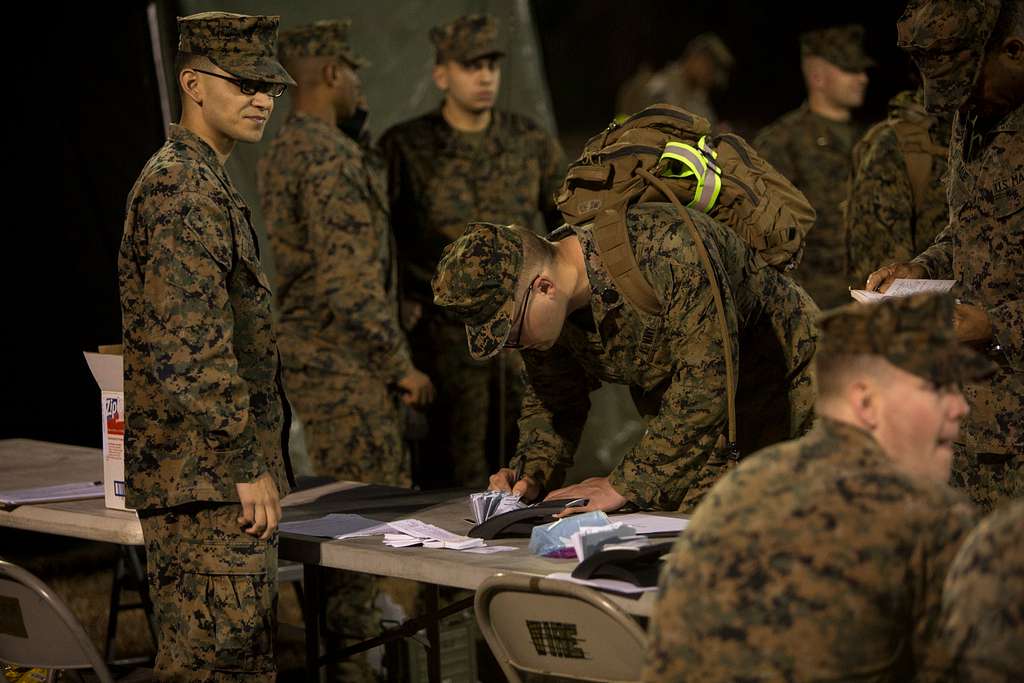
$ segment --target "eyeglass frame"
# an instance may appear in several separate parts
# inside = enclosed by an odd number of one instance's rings
[[[522,349],[521,338],[526,316],[528,312],[528,306],[533,288],[542,275],[538,274],[531,282],[526,292],[520,314],[517,318],[518,328],[516,331],[516,340],[513,342],[508,340],[504,343],[502,348],[513,350]]]
[[[238,87],[243,95],[252,96],[258,93],[263,93],[273,98],[277,98],[284,94],[288,85],[281,83],[275,83],[250,79],[240,79],[223,75],[197,68],[191,70],[216,77],[229,82]],[[271,88],[281,88],[276,94],[270,91]]]

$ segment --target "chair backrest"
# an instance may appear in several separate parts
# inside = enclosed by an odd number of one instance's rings
[[[593,589],[568,582],[525,575],[499,573],[485,580],[476,591],[475,610],[479,627],[510,683],[521,683],[520,671],[600,682],[637,681],[643,668],[645,653],[645,633],[635,620],[609,600],[607,596]]]
[[[14,665],[52,669],[78,669],[91,668],[102,683],[113,683],[113,678],[103,659],[77,619],[62,600],[44,583],[25,569],[0,559],[0,660]]]

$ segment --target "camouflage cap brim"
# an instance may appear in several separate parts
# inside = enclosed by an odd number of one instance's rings
[[[483,46],[478,48],[469,50],[458,57],[458,61],[465,63],[471,62],[481,58],[490,57],[500,59],[506,56],[505,52],[495,46]]]
[[[515,314],[515,303],[514,298],[510,298],[507,302],[501,306],[494,316],[481,325],[474,325],[466,324],[466,328],[469,352],[472,358],[479,360],[484,360],[498,354],[504,346],[510,335]]]
[[[287,71],[277,60],[270,57],[244,54],[217,54],[219,55],[206,55],[215,65],[239,78],[272,83],[279,83],[291,86],[297,85],[295,81]]]
[[[342,52],[341,56],[352,68],[357,69],[371,66],[373,64],[369,60],[357,55],[352,50],[347,50]]]
[[[967,49],[956,53],[942,53],[919,51],[913,51],[911,55],[923,78],[924,106],[930,112],[937,113],[953,111],[959,108],[970,97],[980,69],[982,55],[980,50]]]

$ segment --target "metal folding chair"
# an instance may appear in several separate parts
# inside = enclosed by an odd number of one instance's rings
[[[94,644],[61,598],[39,579],[26,570],[5,560],[0,560],[0,660],[18,666],[51,669],[50,680],[54,678],[54,670],[77,669],[92,669],[101,683],[113,683],[114,679]]]
[[[521,672],[595,682],[622,682],[639,680],[643,667],[645,654],[645,633],[636,620],[610,601],[606,595],[587,587],[567,582],[524,575],[499,573],[484,581],[476,591],[475,612],[480,629],[510,683],[523,683]]]

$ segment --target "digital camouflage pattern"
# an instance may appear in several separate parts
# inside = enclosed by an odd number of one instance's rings
[[[437,63],[443,63],[451,60],[467,63],[484,56],[503,56],[505,52],[498,39],[498,26],[495,18],[482,14],[473,14],[460,17],[448,24],[431,28],[429,37],[435,48],[437,56]]]
[[[898,45],[908,52],[924,77],[924,101],[928,110],[952,112],[964,104],[973,90],[978,78],[986,44],[992,32],[999,14],[1000,0],[917,0],[908,3],[897,23]]]
[[[178,18],[179,41],[178,52],[205,56],[212,62],[224,70],[241,78],[296,86],[296,83],[276,58],[276,43],[279,20],[278,16],[251,16],[220,12],[206,12]]]
[[[991,509],[1001,498],[1024,497],[1024,209],[1024,107],[1019,107],[1000,120],[983,128],[968,108],[955,115],[950,149],[948,199],[950,221],[933,245],[913,260],[925,267],[928,277],[957,279],[956,293],[961,302],[985,308],[992,326],[994,341],[985,351],[1001,368],[990,380],[964,385],[964,393],[971,410],[960,433],[964,446],[954,457],[953,485],[966,488],[974,501],[984,509]]]
[[[1002,683],[1014,680],[1024,672],[1024,500],[1017,500],[999,509],[985,518],[965,540],[951,566],[943,589],[942,634],[954,659],[954,672],[956,680],[974,683]]]
[[[516,300],[516,291],[523,263],[523,248],[522,237],[514,231],[492,223],[471,223],[464,234],[445,248],[432,283],[435,304],[450,312],[465,323],[470,355],[477,359],[488,358],[498,353],[507,341],[513,322],[520,317],[523,302]]]
[[[278,536],[263,542],[244,533],[238,526],[238,505],[209,504],[140,513],[140,519],[146,544],[148,584],[158,626],[159,649],[155,663],[156,680],[181,682],[276,681],[274,649],[276,626]]]
[[[124,381],[126,405],[126,505],[138,509],[161,508],[199,501],[238,501],[236,486],[270,472],[282,496],[290,490],[290,466],[284,446],[288,431],[286,401],[280,381],[280,363],[272,322],[270,285],[259,261],[258,244],[247,207],[211,147],[188,129],[172,124],[166,143],[146,164],[130,193],[119,256],[119,274],[124,342]]]
[[[864,27],[856,24],[830,27],[804,32],[800,37],[801,57],[818,56],[848,72],[861,72],[876,64],[866,53],[863,47]]]
[[[971,505],[945,485],[913,481],[899,471],[867,432],[827,418],[820,418],[812,431],[801,439],[772,446],[747,459],[723,478],[697,508],[664,567],[649,630],[645,681],[822,681],[826,680],[921,681],[943,680],[950,658],[938,638],[942,580],[955,552],[974,522]]]
[[[896,297],[869,304],[851,303],[822,314],[818,321],[823,337],[818,343],[818,350],[823,353],[842,355],[870,354],[880,356],[895,366],[942,386],[978,379],[992,374],[997,368],[994,363],[957,341],[953,329],[954,297],[926,293],[905,297]]]
[[[354,68],[369,66],[368,61],[354,53],[349,41],[350,20],[321,20],[306,25],[281,31],[278,43],[278,56],[284,62],[305,57],[341,57]]]
[[[874,126],[855,146],[853,156],[855,165],[845,215],[849,282],[858,288],[862,287],[870,274],[882,264],[908,261],[929,246],[948,222],[944,177],[946,173],[952,117],[940,114],[928,114],[923,108],[923,90],[899,92],[890,102],[888,118]],[[913,174],[921,175],[916,186]]]
[[[500,371],[500,361],[481,362],[469,357],[462,323],[433,305],[430,283],[444,247],[463,233],[470,222],[479,221],[519,225],[542,233],[562,222],[553,198],[564,176],[564,160],[557,140],[526,117],[493,109],[490,126],[481,133],[463,133],[452,129],[438,110],[392,128],[381,138],[381,147],[388,164],[392,220],[403,276],[403,296],[423,304],[423,317],[409,335],[417,366],[433,378],[438,394],[428,414],[431,433],[421,447],[425,462],[440,463],[453,459],[457,482],[472,486],[486,481],[487,467],[484,456],[491,381]],[[517,393],[522,391],[514,377],[507,379],[509,412],[518,411]]]
[[[854,122],[835,122],[813,113],[805,102],[800,108],[786,114],[759,132],[753,143],[758,153],[787,178],[804,194],[817,213],[817,221],[806,236],[801,264],[790,273],[807,291],[821,308],[830,308],[849,302],[848,283],[845,274],[845,240],[841,204],[845,200],[848,179],[852,171],[851,154],[855,141],[861,137],[862,129]]]
[[[524,350],[526,388],[519,425],[520,437],[516,458],[526,458],[524,471],[548,490],[558,487],[572,462],[590,406],[589,394],[603,382],[629,385],[640,413],[652,416],[641,441],[610,474],[610,483],[638,507],[664,510],[689,509],[730,463],[722,449],[726,424],[724,351],[707,276],[689,232],[670,204],[639,204],[627,212],[627,225],[639,267],[662,303],[664,316],[650,319],[625,302],[601,259],[589,228],[566,226],[551,235],[554,240],[577,236],[581,244],[592,294],[589,308],[570,315],[557,342],[549,351]],[[720,285],[740,371],[738,419],[742,452],[802,433],[810,426],[812,398],[810,366],[817,334],[812,320],[818,311],[807,295],[750,251],[732,231],[705,215],[690,211],[710,254]],[[496,258],[508,258],[508,249],[490,253],[483,251],[446,261],[437,279],[439,302],[460,297],[441,289],[460,286],[477,273],[488,279]]]

